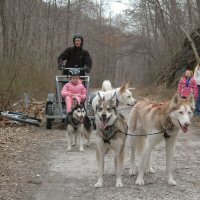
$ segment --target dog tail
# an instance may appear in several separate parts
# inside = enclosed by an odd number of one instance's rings
[[[112,90],[112,85],[110,81],[108,80],[104,80],[102,84],[102,91],[105,91],[103,92],[108,91]]]

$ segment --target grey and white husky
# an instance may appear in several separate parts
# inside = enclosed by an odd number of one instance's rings
[[[96,143],[97,147],[96,151],[96,155],[98,166],[98,173],[99,177],[97,182],[94,187],[102,187],[103,185],[104,158],[107,152],[111,149],[114,151],[115,155],[115,163],[116,181],[116,185],[117,187],[121,187],[123,186],[122,181],[122,170],[124,158],[124,150],[126,138],[127,128],[127,124],[125,121],[124,117],[116,112],[116,106],[115,101],[112,100],[114,99],[109,100],[105,100],[105,99],[100,97],[99,100],[95,114],[95,118],[97,130],[96,135],[97,133],[97,138]]]
[[[82,153],[84,150],[83,143],[85,137],[87,140],[87,144],[89,147],[90,143],[90,138],[91,128],[92,126],[89,118],[87,115],[86,110],[83,104],[77,104],[79,103],[75,100],[73,103],[72,111],[68,114],[66,122],[67,124],[67,125],[68,145],[67,150],[70,151],[72,145],[76,145],[77,140],[77,136],[79,138],[80,150]],[[73,144],[72,143],[72,139],[73,135],[75,140]]]
[[[108,80],[104,80],[102,84],[102,90],[98,92],[98,95],[95,96],[92,101],[92,107],[95,113],[96,108],[98,104],[99,96],[100,95],[101,98],[105,97],[105,100],[108,100],[112,98],[114,100],[115,100],[116,105],[125,105],[134,106],[136,103],[136,101],[132,94],[131,90],[135,89],[133,88],[129,88],[129,83],[122,84],[121,86],[115,89],[112,88],[112,85],[110,81]],[[116,98],[113,98],[114,97]]]

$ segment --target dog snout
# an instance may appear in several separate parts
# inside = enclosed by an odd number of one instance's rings
[[[129,106],[134,106],[137,102],[135,99],[133,102],[126,104]]]
[[[106,114],[102,114],[102,118],[104,121],[107,117]]]
[[[186,127],[188,127],[190,125],[189,122],[185,122],[184,125]]]

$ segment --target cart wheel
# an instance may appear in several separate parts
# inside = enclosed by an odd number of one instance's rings
[[[48,102],[46,105],[46,114],[49,115],[53,115],[53,104]]]
[[[46,128],[49,129],[53,128],[52,127],[52,119],[48,119],[48,117],[46,123]]]
[[[61,121],[62,123],[66,123],[66,119],[62,119]]]

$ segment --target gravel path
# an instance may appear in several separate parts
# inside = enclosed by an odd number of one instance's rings
[[[0,199],[3,200],[94,200],[137,200],[141,199],[150,200],[200,200],[200,128],[191,127],[190,134],[181,134],[177,142],[173,166],[174,177],[177,182],[177,186],[171,186],[166,183],[165,178],[165,159],[164,142],[158,145],[152,153],[152,163],[157,174],[148,174],[144,177],[146,186],[135,186],[136,176],[128,176],[129,169],[130,149],[127,141],[124,168],[123,171],[123,188],[116,188],[115,183],[113,154],[109,153],[105,160],[105,164],[104,187],[96,189],[93,187],[97,180],[97,167],[95,155],[95,132],[92,133],[91,143],[91,147],[85,147],[85,153],[80,153],[77,146],[70,152],[66,152],[66,140],[64,127],[59,124],[54,126],[52,130],[46,130],[44,125],[40,127],[28,126],[4,127],[0,129]],[[193,122],[196,125],[200,121],[198,116]]]
[[[56,147],[50,153],[50,159],[48,162],[48,170],[37,193],[33,197],[33,199],[40,200],[87,200],[100,200],[104,199],[108,200],[112,199],[119,200],[134,200],[139,199],[152,200],[161,199],[200,200],[200,139],[199,130],[191,127],[190,134],[181,134],[177,143],[173,165],[174,177],[177,182],[177,186],[171,186],[166,184],[165,177],[165,159],[164,142],[158,145],[152,154],[152,162],[153,166],[156,171],[156,174],[149,174],[145,176],[146,186],[136,186],[134,183],[137,177],[128,175],[130,151],[127,143],[125,160],[123,174],[123,180],[124,188],[115,188],[115,177],[113,173],[114,162],[112,153],[108,154],[105,161],[104,187],[96,189],[93,187],[97,180],[97,168],[95,154],[95,146],[94,141],[95,137],[95,133],[92,134],[92,142],[91,147],[86,147],[84,153],[78,152],[78,147],[74,147],[72,152],[66,152],[66,144],[65,131],[61,129],[63,136],[59,138],[61,139],[56,141]]]

